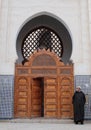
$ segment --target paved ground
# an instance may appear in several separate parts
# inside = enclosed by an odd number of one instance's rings
[[[16,119],[14,120],[1,120],[0,123],[0,130],[91,130],[91,120],[89,121],[84,121],[84,125],[78,124],[79,125],[75,125],[73,122],[73,120],[57,120],[53,119],[55,120],[52,119],[48,120],[49,119],[44,120],[40,120],[36,119],[37,120],[31,119],[33,120],[25,119],[20,120],[22,119]]]

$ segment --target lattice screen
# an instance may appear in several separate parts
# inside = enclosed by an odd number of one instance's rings
[[[61,39],[59,39],[58,35],[53,31],[50,29],[43,27],[39,28],[38,28],[34,30],[30,33],[28,34],[24,40],[22,47],[22,52],[24,59],[28,59],[35,50],[41,49],[45,48],[46,50],[49,49],[51,50],[49,51],[53,51],[61,58],[63,52],[63,48]]]

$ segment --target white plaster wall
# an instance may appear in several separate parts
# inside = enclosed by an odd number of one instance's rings
[[[88,0],[88,6],[89,18],[89,29],[90,41],[90,47],[91,45],[91,0]],[[90,58],[90,67],[91,65],[91,46],[90,49],[90,54],[89,52]],[[90,69],[91,71],[91,66]]]
[[[80,13],[79,11],[80,17],[80,24],[79,22],[80,31],[77,31],[78,35],[79,35],[81,39],[80,41],[78,37],[79,43],[77,43],[77,45],[78,47],[74,49],[78,49],[73,52],[76,53],[72,56],[75,57],[72,59],[76,59],[74,58],[77,57],[77,59],[75,63],[75,74],[83,75],[87,75],[91,74],[90,65],[90,58],[91,60],[90,55],[90,48],[91,50],[90,44],[89,25],[89,16],[88,5],[88,1],[86,0],[82,0],[78,1],[80,2]],[[79,44],[80,46],[82,48],[79,48]],[[79,56],[80,58],[80,59],[78,58]],[[76,51],[77,53],[74,52]]]
[[[89,31],[90,33],[89,32],[90,38],[90,47],[91,45],[91,0],[88,0],[88,6],[89,18]]]
[[[73,43],[73,50],[71,58],[73,60],[74,64],[74,71],[75,75],[87,75],[91,74],[91,69],[90,65],[91,65],[90,61],[91,59],[89,53],[90,55],[91,44],[90,39],[91,35],[91,16],[90,18],[91,12],[91,0],[37,0],[0,0],[0,64],[0,74],[11,75],[9,74],[14,74],[14,65],[16,58],[17,60],[16,47],[16,40],[19,29],[26,19],[37,13],[41,12],[46,11],[55,15],[62,19],[68,27],[71,34],[72,39]],[[90,30],[89,28],[90,26]]]

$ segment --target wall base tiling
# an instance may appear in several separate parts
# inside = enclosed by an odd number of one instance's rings
[[[14,99],[13,101],[14,97],[13,99],[14,91],[14,76],[10,75],[6,76],[8,75],[0,75],[0,119],[8,119],[13,118],[13,105]]]
[[[85,111],[85,119],[91,119],[91,75],[76,75],[75,78],[75,87],[80,85],[83,92],[85,93],[86,97]]]
[[[14,76],[12,75],[0,75],[0,119],[10,119],[14,118]],[[79,85],[81,86],[83,92],[85,93],[86,97],[85,112],[85,119],[91,119],[91,75],[76,75],[74,79],[75,83],[74,81],[75,87]]]

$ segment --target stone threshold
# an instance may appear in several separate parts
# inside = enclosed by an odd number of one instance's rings
[[[59,124],[69,124],[73,123],[73,119],[61,119],[47,118],[36,118],[24,119],[26,118],[22,119],[16,118],[18,119],[12,119],[4,120],[0,120],[0,122],[4,122],[17,123],[52,123],[56,124],[54,123]]]

